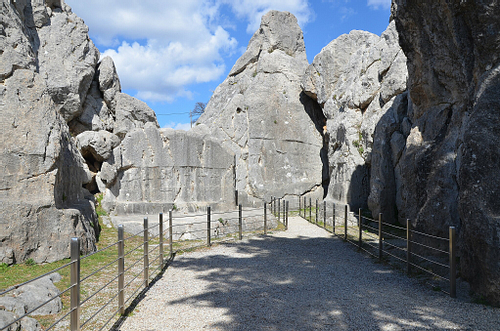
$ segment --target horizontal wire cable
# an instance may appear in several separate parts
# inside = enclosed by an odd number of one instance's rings
[[[97,251],[80,258],[80,261],[84,261],[83,260],[92,256],[96,254],[104,251],[116,245],[118,245],[119,241],[118,241],[114,243],[109,245],[108,246]]]
[[[387,241],[384,241],[384,244],[386,244],[390,246],[405,252],[407,251],[406,248],[407,247],[403,248],[402,248],[398,246],[394,245]]]
[[[96,295],[117,279],[118,279],[119,275],[116,275],[116,276],[103,286],[98,290],[84,300],[80,302],[80,306],[82,306],[87,302],[90,300]]]
[[[416,244],[422,247],[424,247],[438,252],[445,253],[443,254],[449,255],[449,252],[445,251],[429,246],[423,244],[415,241],[410,241],[412,244]]]
[[[116,262],[120,259],[120,257],[116,259],[102,267],[88,275],[80,280],[80,283],[82,283],[92,276],[96,274],[106,268],[110,266]]]
[[[411,232],[416,234],[428,237],[434,239],[445,241],[449,241],[449,238],[446,238],[433,235],[425,233],[415,230],[411,230]]]
[[[416,256],[424,260],[439,266],[446,268],[450,268],[450,266],[433,260],[427,258],[415,253],[411,252],[412,255],[415,256]]]
[[[383,225],[393,228],[401,230],[406,231],[406,228],[399,226],[398,226],[391,224],[383,222],[382,223]]]
[[[410,265],[415,267],[425,272],[434,276],[443,279],[441,280],[449,281],[449,279],[441,276],[430,271],[420,266],[410,262]]]
[[[28,284],[46,276],[47,276],[62,269],[72,265],[72,264],[76,262],[77,261],[71,261],[64,265],[46,273],[29,280],[19,284],[12,286],[9,288],[1,292],[0,291],[0,296],[1,296],[22,286]]]
[[[78,308],[76,307],[75,307],[71,309],[67,313],[57,320],[51,325],[46,329],[45,330],[45,331],[49,331],[50,330],[54,327],[60,322],[67,317],[75,310]]]

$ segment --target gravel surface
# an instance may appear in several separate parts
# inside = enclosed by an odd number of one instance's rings
[[[285,232],[276,232],[266,237],[255,237],[235,243],[222,244],[212,248],[177,256],[159,281],[154,284],[130,316],[124,322],[120,330],[358,330],[500,330],[500,309],[469,303],[461,299],[453,299],[442,293],[433,291],[416,280],[357,252],[354,247],[320,228],[294,216],[289,221],[289,230]]]

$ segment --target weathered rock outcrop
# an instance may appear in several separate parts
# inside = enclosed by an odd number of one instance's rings
[[[72,139],[66,121],[79,112],[86,92],[94,74],[93,66],[97,60],[97,50],[88,38],[86,26],[62,2],[52,1],[50,5],[42,1],[24,1],[8,2],[2,1],[0,35],[2,45],[0,78],[1,150],[0,199],[2,203],[0,210],[0,262],[13,263],[32,258],[37,262],[50,262],[69,256],[69,237],[80,236],[83,253],[94,250],[98,230],[93,198],[82,186],[91,180],[90,172]],[[48,52],[53,52],[54,64],[50,62]]]
[[[103,204],[106,209],[113,210],[118,214],[148,214],[168,211],[175,204],[176,208],[186,208],[192,211],[210,205],[216,208],[234,207],[234,155],[222,147],[220,143],[211,138],[206,127],[201,125],[187,132],[181,130],[165,129],[158,130],[153,123],[147,123],[144,129],[134,129],[127,134],[122,142],[113,152],[113,157],[104,163],[98,181],[107,187]]]
[[[400,162],[402,188],[398,201],[398,208],[405,217],[412,219],[416,227],[445,235],[450,224],[459,229],[460,261],[461,275],[470,281],[471,289],[492,303],[500,306],[500,203],[498,199],[500,192],[500,148],[500,92],[500,3],[491,1],[435,1],[431,3],[398,0],[393,3],[393,12],[400,35],[400,43],[408,59],[410,97],[413,104],[411,115],[412,129]]]
[[[300,83],[302,76],[308,65],[302,33],[296,19],[291,13],[271,11],[263,16],[260,28],[252,37],[246,51],[233,67],[228,77],[215,91],[198,123],[206,124],[215,137],[221,140],[223,145],[233,151],[236,156],[236,187],[240,195],[240,202],[244,204],[260,203],[264,199],[274,196],[282,197],[286,194],[301,194],[315,190],[321,195],[323,179],[322,172],[324,167],[320,153],[323,147],[322,130],[323,114],[301,90]]]
[[[307,70],[302,82],[303,90],[320,105],[326,118],[326,135],[329,142],[328,155],[330,178],[328,198],[350,204],[351,208],[366,207],[367,203],[375,215],[382,211],[390,221],[395,218],[395,197],[396,185],[394,168],[404,147],[404,140],[408,133],[404,125],[408,102],[405,94],[407,74],[406,67],[406,59],[398,43],[398,35],[393,21],[381,37],[365,31],[353,31],[334,40],[319,53]]]

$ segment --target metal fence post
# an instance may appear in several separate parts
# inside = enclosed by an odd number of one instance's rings
[[[242,240],[242,211],[242,206],[240,203],[239,208],[239,239]]]
[[[382,233],[382,213],[379,213],[378,229],[379,241],[379,260],[382,260],[383,242]]]
[[[307,220],[307,199],[305,196],[303,199],[303,218]]]
[[[284,199],[282,204],[283,206],[283,222],[285,226],[286,229],[287,227],[286,220],[287,222],[286,213],[286,205],[287,201],[285,200]]]
[[[450,278],[450,297],[455,298],[456,298],[456,230],[454,226],[450,226],[449,229],[449,250]]]
[[[207,208],[207,246],[211,246],[211,208],[209,205]]]
[[[362,218],[361,213],[362,211],[360,207],[358,210],[359,215],[358,213],[359,236],[358,246],[361,250],[362,244]]]
[[[302,216],[301,204],[302,200],[299,194],[299,202],[298,206],[299,210],[299,216]]]
[[[411,223],[409,219],[407,219],[407,274],[409,275],[411,271],[411,266],[410,262],[411,254]]]
[[[344,232],[345,232],[344,236],[344,240],[347,240],[348,230],[348,205],[345,205],[345,227]]]
[[[309,222],[312,222],[312,199],[310,196],[309,203],[310,201],[309,206]]]
[[[289,208],[289,201],[286,201],[286,213],[285,211],[286,218],[286,222],[285,229],[288,230],[288,224]]]
[[[71,331],[80,331],[80,240],[76,237],[72,237],[70,245],[71,253],[71,269],[70,273],[71,283],[71,306],[70,327]]]
[[[316,213],[315,220],[316,224],[318,224],[318,199],[316,199],[316,211],[315,215]]]
[[[236,204],[234,205],[238,206],[239,204],[239,199],[238,190],[235,190],[235,202]]]
[[[333,226],[332,231],[332,232],[335,236],[336,232],[335,230],[336,226],[336,206],[334,202],[333,204],[333,215],[332,228]]]
[[[324,215],[323,219],[324,221],[323,224],[324,222],[323,226],[325,230],[326,228],[326,208],[327,210],[326,205],[326,201],[324,201],[323,206],[323,217]]]
[[[264,200],[264,235],[267,235],[267,204]]]
[[[273,195],[271,198],[271,212],[274,216],[276,213],[276,203],[275,198]]]
[[[123,225],[119,225],[118,228],[118,293],[118,300],[119,314],[123,316],[125,312],[124,303],[124,229]]]
[[[279,197],[278,199],[277,211],[278,213],[278,222],[280,222],[281,203],[281,199]]]
[[[146,216],[144,219],[144,277],[145,287],[149,287],[149,249],[148,228],[148,219]]]
[[[174,257],[173,256],[173,221],[172,210],[173,209],[169,210],[169,242],[170,258]]]
[[[159,213],[159,254],[160,264],[160,268],[163,268],[164,264],[164,251],[163,247],[164,243],[163,225],[163,213]]]

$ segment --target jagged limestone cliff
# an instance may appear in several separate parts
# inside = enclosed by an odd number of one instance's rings
[[[322,112],[301,90],[300,81],[308,65],[302,32],[294,16],[286,12],[271,11],[262,17],[261,26],[251,39],[245,53],[239,58],[226,79],[215,91],[203,114],[197,122],[208,126],[214,136],[236,154],[236,187],[240,194],[240,201],[246,204],[261,203],[262,199],[269,200],[270,196],[282,197],[286,194],[298,195],[315,190],[321,197],[323,180],[327,180],[322,171],[326,165],[322,162],[323,135]]]
[[[365,31],[354,31],[339,37],[326,46],[315,58],[307,70],[302,82],[303,90],[320,105],[326,119],[326,132],[328,144],[329,183],[328,198],[349,204],[353,210],[369,207],[375,215],[383,211],[386,220],[395,221],[398,216],[395,212],[396,184],[394,168],[398,163],[410,125],[406,114],[408,106],[406,94],[406,59],[398,43],[398,37],[394,22],[392,22],[381,37]]]

